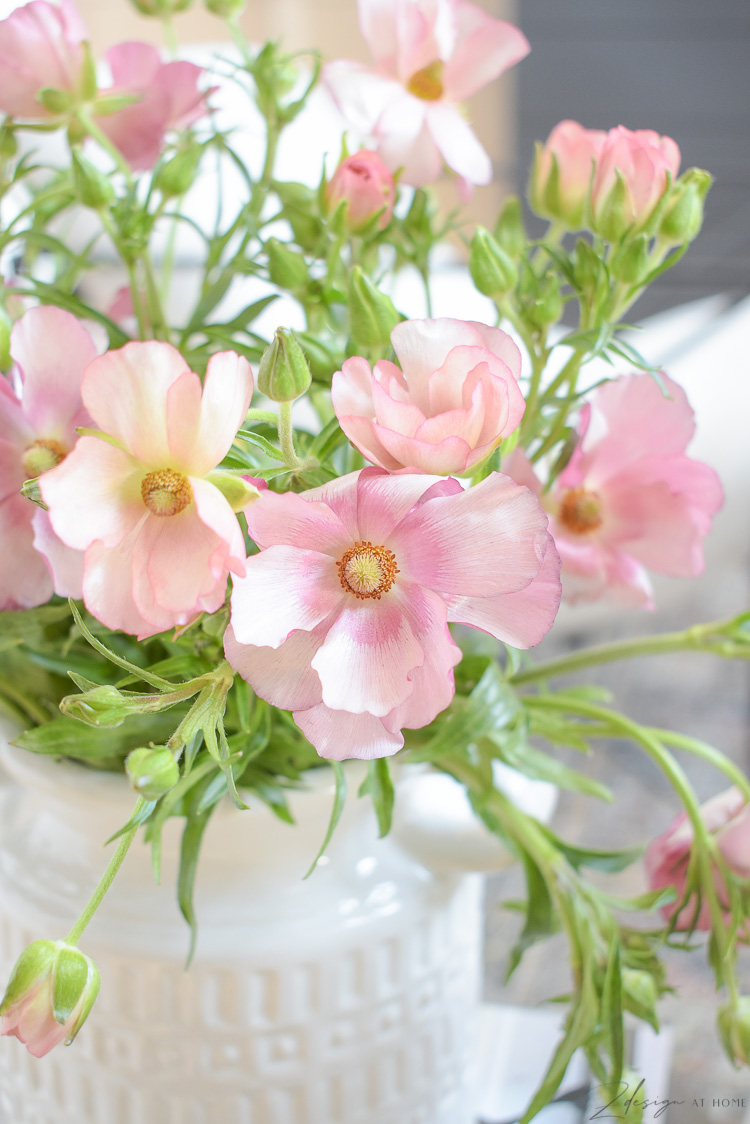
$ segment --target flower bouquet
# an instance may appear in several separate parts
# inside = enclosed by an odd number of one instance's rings
[[[529,653],[552,628],[560,601],[615,600],[628,612],[654,606],[649,572],[691,578],[703,570],[703,541],[723,498],[715,472],[687,454],[695,423],[684,390],[621,338],[629,310],[648,284],[678,261],[700,229],[710,175],[694,168],[680,174],[678,144],[647,130],[599,132],[565,120],[537,150],[528,185],[530,210],[550,224],[542,239],[529,239],[519,199],[508,198],[491,230],[439,211],[428,188],[448,170],[462,203],[493,175],[490,161],[458,106],[529,51],[523,33],[464,0],[359,0],[360,25],[374,57],[371,66],[250,47],[238,27],[244,0],[203,0],[235,39],[207,68],[177,59],[171,19],[187,0],[133,0],[140,12],[163,20],[171,62],[145,43],[120,43],[97,63],[72,0],[31,0],[0,23],[1,182],[0,431],[0,703],[21,750],[127,776],[135,801],[100,883],[66,934],[40,933],[16,963],[0,1007],[3,1028],[38,1057],[77,1036],[98,994],[99,970],[86,953],[86,928],[140,832],[152,848],[157,873],[164,825],[182,821],[179,904],[194,930],[193,887],[204,828],[229,799],[245,818],[261,803],[289,822],[289,797],[323,771],[335,788],[328,830],[308,857],[314,881],[345,804],[349,759],[366,762],[359,792],[387,836],[397,796],[391,766],[422,766],[463,786],[477,820],[523,864],[528,890],[511,968],[531,945],[563,930],[570,950],[571,980],[563,1037],[524,1119],[531,1119],[555,1094],[574,1051],[583,1048],[596,1079],[618,1085],[625,1066],[623,1020],[629,1014],[658,1027],[656,1002],[667,987],[660,951],[704,944],[720,990],[717,1030],[736,1065],[750,1058],[750,1000],[738,991],[735,947],[747,937],[749,781],[717,750],[681,732],[640,726],[588,688],[568,686],[560,677],[603,662],[687,649],[741,660],[750,654],[747,615],[535,662]],[[648,891],[624,901],[588,873],[621,870],[641,853],[576,848],[509,799],[497,766],[595,798],[611,798],[604,787],[560,760],[559,746],[587,750],[611,738],[629,738],[667,777],[684,811],[647,853]],[[342,115],[341,158],[313,185],[278,178],[275,159],[282,134],[323,91]],[[470,320],[431,316],[435,249],[464,247],[481,314]],[[218,108],[227,89],[264,122],[265,161],[256,171]],[[701,808],[676,755],[705,758],[728,789]],[[198,284],[175,307],[176,249],[188,234],[200,248]],[[407,319],[394,301],[394,278],[405,272],[423,279],[426,317]],[[106,288],[115,261],[123,278],[116,293]]]

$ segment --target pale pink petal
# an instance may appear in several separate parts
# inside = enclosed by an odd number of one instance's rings
[[[246,415],[253,390],[253,377],[249,362],[232,352],[224,352],[211,356],[202,389],[199,376],[187,370],[167,391],[167,421],[169,445],[173,464],[183,467],[190,476],[204,476],[221,462],[229,450]]]
[[[630,556],[598,542],[577,542],[555,533],[554,539],[562,561],[563,598],[572,605],[587,600],[603,599],[623,607],[650,609],[654,608],[652,585],[643,566]]]
[[[447,623],[445,601],[439,596],[412,584],[402,582],[397,591],[398,599],[425,654],[424,662],[408,674],[413,686],[412,691],[405,701],[389,713],[383,720],[385,726],[395,733],[404,728],[419,728],[426,725],[451,703],[455,690],[453,669],[463,656],[461,650],[452,640]]]
[[[49,3],[34,0],[11,12],[7,19],[0,20],[0,110],[9,115],[35,120],[49,116],[36,99],[41,88],[49,87],[70,91],[78,81],[83,59],[80,43],[85,36],[79,20],[72,18],[73,5],[65,4],[58,8]]]
[[[51,578],[43,557],[34,549],[32,521],[35,506],[19,494],[14,494],[0,502],[0,599],[0,610],[32,608],[45,603],[52,596],[53,590]]]
[[[38,436],[73,442],[73,420],[81,410],[81,384],[85,368],[97,357],[97,348],[90,334],[74,316],[63,310],[49,305],[28,309],[14,326],[11,335],[11,356],[20,368],[23,381],[23,409]],[[76,419],[75,424],[86,424],[83,420]]]
[[[53,530],[66,545],[78,550],[84,550],[95,540],[101,540],[106,547],[115,546],[124,539],[147,512],[141,494],[143,469],[131,455],[96,437],[81,437],[72,452],[55,468],[43,474],[40,481],[42,496],[48,507]]]
[[[22,460],[26,442],[22,443],[20,447],[16,444],[9,441],[0,439],[0,500],[19,492],[27,475],[24,470]],[[33,438],[28,443],[33,443]]]
[[[322,758],[336,760],[344,760],[354,758],[368,760],[381,757],[391,756],[403,747],[403,737],[399,731],[393,733],[387,730],[380,719],[368,713],[355,714],[345,711],[333,710],[321,703],[314,707],[294,713],[294,720]]]
[[[167,423],[167,396],[170,388],[189,368],[177,349],[166,343],[154,341],[137,341],[97,358],[87,369],[82,388],[84,402],[97,426],[118,441],[143,464],[155,470],[169,467],[172,459],[169,445]]]
[[[401,169],[401,182],[417,187],[424,186],[435,181],[440,175],[442,167],[442,156],[427,125],[427,103],[409,94],[399,85],[398,96],[385,107],[376,125],[377,150],[386,165],[394,172]]]
[[[427,128],[444,161],[451,169],[470,183],[478,185],[491,183],[493,172],[491,160],[468,123],[455,106],[441,102],[429,105],[425,120]]]
[[[269,491],[263,492],[259,498],[245,510],[249,533],[261,548],[273,545],[313,546],[315,550],[338,559],[352,543],[352,535],[326,501],[321,502],[306,496],[313,496],[312,492],[305,493],[305,498],[291,492],[280,494]],[[326,487],[332,490],[341,481],[336,481]]]
[[[520,378],[521,358],[518,347],[504,331],[471,321],[463,321],[450,318],[436,318],[405,321],[395,326],[391,334],[391,340],[409,388],[410,397],[427,415],[437,411],[431,408],[429,393],[429,378],[443,366],[453,348],[463,346],[481,348],[491,352],[505,364],[516,379]]]
[[[525,454],[520,448],[516,448],[512,453],[502,459],[502,472],[509,476],[519,484],[523,485],[538,495],[542,493],[542,484],[535,472],[531,463]]]
[[[380,426],[397,431],[409,437],[414,436],[417,430],[425,421],[425,415],[419,407],[411,403],[397,400],[391,397],[375,378],[372,387],[373,402],[375,411],[375,418]]]
[[[447,599],[449,620],[478,628],[517,648],[526,649],[539,643],[550,629],[557,613],[561,598],[560,559],[551,535],[548,542],[543,563],[536,576],[528,585],[519,591],[493,597],[455,597]]]
[[[414,74],[449,54],[452,48],[454,36],[452,4],[441,0],[429,0],[429,3],[399,3],[396,7],[396,34],[397,52],[396,67],[399,78],[405,85]]]
[[[376,433],[374,423],[367,418],[339,415],[338,420],[342,430],[350,441],[366,459],[377,465],[390,470],[394,470],[402,467],[402,462],[388,451]]]
[[[476,5],[460,1],[455,6],[457,21],[457,42],[451,57],[446,63],[443,72],[443,83],[446,97],[452,101],[462,101],[524,58],[531,49],[528,41],[521,31],[512,24],[494,19]]]
[[[2,435],[2,440],[21,450],[25,450],[35,439],[35,434],[22,408],[21,402],[14,392],[6,378],[0,374],[0,431]]]
[[[207,112],[206,96],[199,86],[199,81],[204,72],[202,68],[185,60],[178,60],[162,64],[156,76],[155,85],[164,95],[167,107],[166,129],[186,129]]]
[[[358,494],[359,472],[355,471],[333,480],[326,484],[305,492],[305,500],[326,504],[345,528],[351,542],[360,539],[358,519]],[[319,545],[316,541],[316,549],[322,549]]]
[[[397,13],[399,6],[399,0],[358,0],[359,23],[362,35],[367,43],[374,60],[382,70],[395,74],[396,70],[397,42],[396,32],[397,26]]]
[[[226,548],[225,557],[221,564],[222,569],[226,567],[240,575],[244,573],[246,554],[243,534],[236,515],[227,500],[219,490],[207,480],[189,477],[196,511],[202,523],[213,532]]]
[[[439,482],[435,476],[405,471],[389,474],[375,468],[367,468],[358,473],[358,522],[360,538],[378,545],[386,544],[394,530],[434,484]]]
[[[161,65],[161,59],[158,49],[152,45],[138,41],[126,41],[110,47],[104,56],[111,71],[114,86],[128,86],[134,89],[145,89],[154,81]]]
[[[405,700],[412,690],[408,675],[413,668],[424,663],[424,653],[396,599],[386,594],[380,600],[368,599],[360,600],[345,594],[346,600],[338,613],[311,664],[321,679],[323,703],[332,709],[383,716]]]
[[[53,531],[48,512],[37,508],[32,517],[32,524],[34,535],[33,541],[34,547],[43,557],[46,562],[53,581],[54,592],[60,596],[80,599],[82,595],[82,584],[84,555],[82,551],[72,549],[64,544]]]
[[[372,134],[386,106],[395,99],[402,97],[404,92],[400,83],[387,76],[375,72],[359,63],[340,60],[325,65],[323,72],[323,81],[340,111],[356,132],[363,136]]]
[[[466,470],[471,452],[471,447],[462,437],[451,436],[440,442],[433,444],[417,438],[410,438],[376,425],[372,427],[376,437],[387,453],[390,460],[400,466],[434,474],[460,473]]]
[[[296,630],[311,631],[342,604],[346,595],[341,586],[336,566],[331,557],[313,550],[300,549],[284,545],[275,545],[247,559],[245,576],[234,578],[232,598],[232,624],[236,638],[240,643],[277,648]]]
[[[230,664],[250,685],[259,696],[272,705],[287,710],[305,710],[318,704],[322,697],[320,679],[310,664],[324,637],[327,626],[325,621],[312,631],[295,631],[277,648],[242,644],[237,641],[232,626],[228,628],[224,638],[225,655]]]
[[[352,415],[368,418],[374,418],[375,414],[372,396],[373,373],[369,363],[362,357],[351,357],[344,362],[341,370],[333,374],[331,386],[331,399],[334,410],[338,417],[345,415]]]
[[[84,602],[89,612],[110,629],[119,630],[135,635],[141,639],[167,629],[175,623],[172,615],[162,609],[156,620],[147,620],[134,601],[132,554],[135,542],[139,532],[150,515],[145,510],[142,521],[133,528],[123,542],[111,549],[97,539],[86,551],[84,562],[83,595]]]

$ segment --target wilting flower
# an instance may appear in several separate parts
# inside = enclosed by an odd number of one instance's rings
[[[579,429],[580,440],[571,460],[544,501],[551,515],[550,529],[562,559],[565,598],[572,601],[605,597],[632,606],[653,607],[651,585],[646,570],[678,577],[695,577],[704,567],[703,540],[723,499],[719,478],[711,468],[684,455],[695,430],[694,417],[683,389],[666,376],[660,375],[666,394],[649,374],[618,377],[599,388],[582,413]],[[502,466],[516,480],[540,492],[541,486],[523,455],[517,451]]]
[[[571,230],[579,229],[583,225],[588,197],[595,165],[607,138],[607,132],[587,129],[575,121],[565,120],[554,127],[545,144],[538,146],[531,175],[530,186],[531,205],[536,212],[544,217],[564,223]]]
[[[0,375],[0,609],[27,608],[45,603],[54,592],[66,596],[81,597],[82,554],[64,545],[52,530],[47,513],[21,495],[20,490],[25,480],[43,475],[66,458],[76,443],[76,427],[91,424],[81,398],[81,383],[86,366],[97,356],[97,348],[89,332],[69,313],[53,307],[38,307],[28,310],[14,326],[11,336],[11,355],[16,364],[14,386]]]
[[[34,0],[14,10],[0,24],[0,110],[11,116],[32,120],[46,119],[51,114],[36,100],[41,89],[48,88],[74,92],[79,84],[84,61],[82,43],[86,38],[85,28],[72,2],[63,0],[57,5],[44,0]]]
[[[15,965],[4,997],[0,1005],[0,1034],[17,1037],[34,1057],[42,1057],[63,1041],[67,1046],[73,1041],[89,1014],[99,991],[100,975],[96,965],[77,948],[62,941],[38,940],[26,948]]]
[[[538,643],[551,626],[559,603],[559,559],[547,531],[547,519],[533,494],[497,472],[467,491],[455,480],[367,468],[302,494],[263,492],[247,513],[249,532],[262,550],[247,560],[245,576],[234,579],[231,626],[224,641],[228,660],[260,696],[275,706],[293,711],[296,722],[322,756],[335,759],[391,756],[403,745],[402,728],[422,728],[450,703],[454,693],[453,668],[462,655],[448,632],[448,621],[467,623],[522,649]]]
[[[738,788],[731,787],[701,805],[701,816],[706,829],[715,836],[720,853],[732,872],[743,878],[750,878],[750,806]],[[643,858],[650,888],[655,890],[673,886],[677,894],[677,899],[661,910],[668,920],[679,906],[686,890],[688,869],[694,836],[693,827],[684,811],[673,822],[666,831],[651,842]],[[696,902],[690,899],[679,912],[676,929],[683,930],[692,926]],[[707,903],[703,900],[695,927],[699,929],[711,929],[711,918]],[[726,900],[726,890],[720,873],[715,868],[714,873],[716,887],[720,900]]]
[[[638,232],[646,226],[669,183],[674,181],[679,171],[680,151],[674,140],[650,130],[631,131],[622,125],[610,130],[598,156],[591,194],[592,228],[608,240],[615,241],[627,231]]]
[[[391,222],[396,193],[393,175],[375,152],[363,150],[342,160],[327,187],[326,198],[329,207],[332,211],[344,200],[347,204],[347,222],[350,229],[355,232],[362,229],[374,216],[380,214],[378,226],[381,231]]]
[[[517,346],[505,332],[477,323],[444,318],[400,323],[390,336],[402,369],[385,359],[377,362],[373,372],[364,357],[349,358],[332,380],[332,402],[343,431],[367,459],[390,470],[410,466],[432,474],[462,473],[484,458],[500,440],[516,430],[526,406],[518,381],[522,361]]]
[[[198,88],[203,69],[185,60],[163,63],[156,47],[140,42],[125,42],[111,48],[106,54],[114,85],[107,94],[140,95],[140,99],[110,115],[98,118],[98,125],[136,170],[149,169],[154,166],[163,149],[165,135],[169,130],[186,128],[207,112],[206,94]]]
[[[224,600],[228,570],[242,574],[245,554],[242,532],[231,505],[219,489],[222,477],[212,472],[226,454],[246,413],[254,385],[250,365],[231,351],[218,354],[210,359],[202,394],[200,381],[171,344],[136,341],[100,357],[88,367],[82,386],[83,400],[103,437],[84,436],[64,462],[42,479],[41,488],[54,530],[66,544],[84,551],[83,599],[90,612],[110,628],[146,636],[189,622],[199,611],[214,612]]]
[[[421,187],[438,179],[444,162],[469,184],[487,184],[492,178],[491,162],[457,105],[527,55],[529,48],[526,38],[514,25],[494,19],[476,5],[460,0],[358,0],[361,29],[376,63],[372,69],[350,61],[335,61],[325,68],[324,79],[342,113],[361,134],[371,136],[378,153],[391,170],[402,169],[402,182]]]

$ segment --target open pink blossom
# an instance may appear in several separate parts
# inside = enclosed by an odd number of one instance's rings
[[[591,200],[593,229],[612,241],[627,230],[637,232],[646,226],[669,183],[674,181],[679,171],[680,151],[674,140],[650,130],[631,131],[622,125],[610,130],[598,156],[592,187]]]
[[[571,120],[564,120],[554,127],[544,145],[538,147],[531,175],[530,194],[533,208],[541,216],[564,223],[571,230],[580,229],[584,222],[588,197],[595,165],[607,138],[607,133],[600,130],[590,130]]]
[[[390,470],[409,466],[434,474],[462,473],[484,458],[500,440],[516,430],[526,405],[518,382],[522,360],[517,346],[505,332],[479,323],[446,318],[409,321],[397,325],[390,337],[401,367],[381,359],[372,371],[364,357],[349,358],[332,379],[332,402],[343,431],[367,459]]]
[[[83,399],[95,423],[110,440],[84,435],[64,462],[46,475],[40,484],[55,532],[68,545],[84,552],[83,599],[90,612],[110,628],[146,636],[189,622],[199,611],[213,612],[224,602],[228,570],[242,574],[245,554],[242,532],[229,502],[211,479],[211,473],[227,453],[247,411],[254,384],[249,363],[232,352],[219,353],[210,359],[204,386],[171,344],[137,341],[102,356],[88,367],[82,386]]]
[[[77,441],[76,427],[92,424],[81,400],[81,382],[87,365],[97,356],[97,348],[90,334],[71,313],[52,307],[38,307],[28,310],[15,325],[11,334],[11,355],[15,363],[13,384],[0,375],[0,594],[0,609],[28,608],[45,603],[53,593],[80,598],[83,555],[63,544],[52,530],[47,513],[19,493],[25,480],[44,474],[66,458]]]
[[[628,605],[653,608],[652,589],[647,570],[678,577],[696,577],[704,567],[703,541],[723,500],[722,490],[716,473],[709,467],[684,455],[695,429],[694,416],[683,389],[665,375],[659,376],[667,395],[649,374],[634,374],[615,379],[601,386],[583,411],[579,428],[580,440],[572,458],[544,502],[551,514],[550,528],[563,562],[564,596],[572,602],[603,597]],[[516,480],[540,491],[541,486],[522,453],[516,451],[503,466]]]
[[[701,816],[708,831],[715,836],[720,853],[730,869],[741,878],[750,879],[750,806],[738,788],[731,787],[701,805]],[[684,897],[694,832],[687,815],[684,811],[672,823],[666,831],[651,842],[643,858],[650,888],[655,890],[673,886],[677,894],[676,900],[661,909],[666,919],[670,919]],[[687,902],[679,912],[676,928],[681,931],[690,928],[695,914],[696,903],[693,898]],[[706,930],[711,928],[711,918],[707,903],[702,901],[695,928]],[[714,880],[720,901],[726,902],[726,888],[719,870],[714,867]]]
[[[0,24],[0,110],[8,115],[34,121],[47,118],[51,114],[36,100],[40,90],[47,88],[73,92],[79,84],[84,60],[82,43],[87,37],[85,28],[72,2],[63,0],[56,4],[41,0],[34,0],[14,10]]]
[[[326,190],[326,201],[330,210],[334,210],[342,201],[347,203],[347,222],[350,229],[356,233],[379,213],[378,228],[382,231],[391,221],[396,195],[395,181],[392,174],[375,152],[362,150],[341,160]]]
[[[454,694],[453,668],[462,655],[448,632],[448,621],[465,622],[521,649],[538,643],[552,624],[560,600],[559,558],[547,530],[547,518],[533,493],[496,472],[468,491],[456,480],[367,468],[302,494],[264,492],[248,511],[248,527],[261,552],[247,559],[245,576],[234,579],[231,626],[224,640],[228,660],[262,698],[278,708],[293,710],[296,722],[321,755],[333,759],[382,757],[396,753],[403,744],[402,728],[422,728],[449,704]]]
[[[111,70],[114,85],[107,93],[138,94],[140,99],[115,113],[97,119],[98,125],[122,153],[135,170],[151,169],[161,154],[166,133],[171,130],[186,128],[207,112],[206,95],[199,87],[199,80],[204,72],[199,66],[183,60],[163,63],[157,49],[149,44],[138,42],[124,42],[109,49],[105,56]]]
[[[460,0],[358,0],[361,29],[373,55],[374,68],[348,61],[336,61],[326,66],[323,79],[343,114],[359,134],[370,137],[381,158],[394,171],[402,169],[402,182],[418,187],[438,179],[444,162],[468,184],[487,184],[493,176],[490,160],[457,105],[527,55],[530,46],[518,27],[493,18],[476,5]]]

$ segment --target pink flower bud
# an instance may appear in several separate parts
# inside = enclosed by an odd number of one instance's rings
[[[591,200],[594,231],[610,242],[618,241],[626,232],[637,233],[646,227],[669,183],[675,179],[679,171],[680,153],[677,145],[670,137],[663,137],[651,130],[632,131],[619,125],[609,132],[598,158],[592,188]]]
[[[376,153],[364,149],[341,161],[328,186],[326,195],[329,208],[332,212],[344,200],[348,205],[348,225],[353,232],[359,231],[376,215],[380,213],[378,228],[382,231],[391,221],[396,194],[394,177]]]
[[[99,991],[100,978],[97,966],[74,946],[65,943],[41,940],[33,943],[22,953],[14,968],[4,997],[0,1005],[0,1034],[17,1037],[34,1057],[42,1057],[60,1043],[70,1044],[87,1018]]]
[[[587,129],[573,120],[565,120],[556,125],[545,144],[538,147],[532,171],[529,191],[532,208],[542,216],[562,223],[570,229],[580,229],[584,224],[587,199],[595,165],[607,137],[604,131]]]

